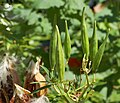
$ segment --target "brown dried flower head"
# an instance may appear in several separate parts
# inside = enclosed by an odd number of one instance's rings
[[[31,61],[30,61],[27,71],[25,79],[24,86],[25,88],[32,92],[37,89],[42,88],[40,87],[46,86],[46,81],[43,75],[39,72],[41,59],[38,59],[38,60],[35,64],[33,60]],[[42,95],[45,95],[47,91],[47,89],[42,89],[44,90],[40,90],[37,94],[38,97]],[[38,82],[40,83],[34,84],[30,84],[33,82]],[[41,80],[43,82],[40,82]]]
[[[8,56],[5,56],[0,64],[0,101],[2,101],[2,103],[9,103],[9,100],[12,98],[14,90],[14,86],[12,77],[10,71],[10,62],[12,62],[9,58]]]

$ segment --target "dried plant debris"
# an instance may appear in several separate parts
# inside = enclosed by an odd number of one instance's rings
[[[0,99],[2,102],[3,103],[9,103],[9,100],[13,97],[14,87],[12,76],[10,72],[10,59],[6,56],[5,56],[0,64]]]
[[[24,88],[28,89],[29,91],[33,92],[33,91],[45,86],[46,86],[46,81],[43,75],[39,72],[41,59],[38,59],[38,60],[35,64],[34,61],[30,61],[27,71],[24,84]],[[38,97],[42,96],[40,95],[45,95],[47,93],[47,89],[42,89],[44,90],[40,90],[37,94]],[[33,82],[40,82],[35,84],[30,84]]]
[[[27,90],[16,84],[15,85],[15,90],[14,95],[10,102],[11,103],[49,103],[49,99],[45,96],[42,95],[41,97],[37,98],[33,98],[33,96],[30,91]],[[0,101],[0,103],[1,103],[1,102]]]
[[[32,96],[30,91],[27,90],[16,84],[15,85],[15,90],[13,98],[11,99],[10,103],[27,103],[31,100]]]
[[[32,100],[28,103],[50,103],[48,98],[45,96],[40,96],[42,97],[31,99]]]
[[[16,70],[16,65],[17,63],[15,59],[13,58],[10,60],[9,61],[10,72],[13,78],[13,82],[20,85],[20,79],[18,74]]]
[[[27,89],[25,89],[18,85],[20,82],[20,80],[16,70],[15,71],[16,64],[16,60],[12,57],[8,57],[10,56],[5,55],[1,63],[0,64],[0,103],[49,103],[49,102],[48,98],[44,96],[47,92],[47,89],[45,89],[38,91],[38,93],[36,94],[38,98],[34,98],[33,100],[33,95],[31,95],[31,92],[40,88],[46,86],[46,81],[44,77],[39,71],[40,67],[41,59],[38,59],[36,63],[33,62],[35,61],[31,61],[27,70],[24,86]],[[36,84],[31,84],[31,82],[39,82]]]

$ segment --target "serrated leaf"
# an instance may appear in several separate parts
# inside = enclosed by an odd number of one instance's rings
[[[38,21],[39,15],[35,12],[31,12],[29,16],[28,17],[28,25],[32,25],[36,23]]]

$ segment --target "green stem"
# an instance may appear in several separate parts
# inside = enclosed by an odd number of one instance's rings
[[[50,78],[52,79],[54,76],[54,68],[51,69]]]
[[[93,81],[95,84],[96,81],[95,76],[96,74],[94,72],[93,77]]]
[[[85,71],[86,78],[87,82],[88,87],[89,85],[89,78],[87,72]]]

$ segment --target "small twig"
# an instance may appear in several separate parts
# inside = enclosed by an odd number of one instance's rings
[[[54,88],[56,92],[60,94],[60,91],[54,84],[53,87]]]
[[[89,78],[87,72],[86,71],[84,72],[86,76],[87,84],[89,87]]]

